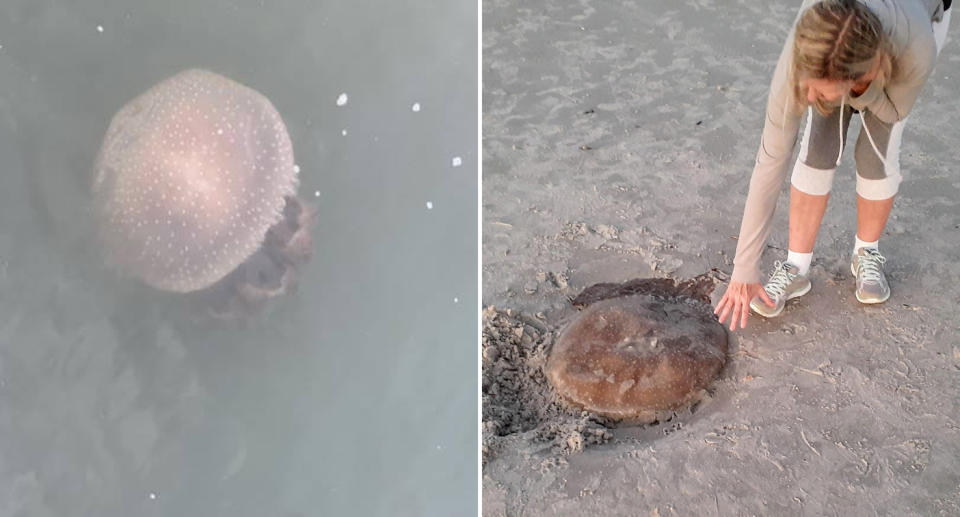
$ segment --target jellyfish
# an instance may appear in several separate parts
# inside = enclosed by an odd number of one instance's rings
[[[728,341],[726,331],[713,317],[707,301],[712,285],[702,276],[693,280],[677,283],[669,279],[641,279],[621,284],[600,284],[586,288],[572,303],[587,307],[575,316],[561,332],[550,353],[545,370],[548,381],[567,403],[610,419],[635,423],[649,423],[697,401],[725,364]]]
[[[310,227],[313,211],[297,194],[299,168],[295,163],[292,144],[283,120],[269,100],[257,91],[208,70],[189,69],[162,81],[120,108],[109,125],[94,167],[92,186],[95,215],[104,259],[110,267],[157,290],[189,294],[204,301],[213,316],[233,317],[255,311],[269,299],[284,294],[294,286],[298,269],[309,261],[312,251]]]

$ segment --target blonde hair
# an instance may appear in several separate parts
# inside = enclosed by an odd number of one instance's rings
[[[856,81],[871,70],[874,56],[880,58],[878,74],[872,79],[882,87],[892,75],[894,64],[892,59],[891,44],[878,17],[865,6],[855,0],[825,0],[815,3],[803,13],[796,26],[793,50],[793,65],[789,73],[789,82],[792,86],[793,105],[797,114],[802,114],[810,104],[806,89],[800,86],[800,79],[825,79],[833,81]],[[826,115],[832,110],[819,100],[814,104],[821,114]]]

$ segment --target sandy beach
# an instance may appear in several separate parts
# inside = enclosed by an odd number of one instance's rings
[[[717,281],[712,303],[722,296],[730,273],[745,198],[761,132],[770,76],[800,2],[635,1],[521,2],[514,0],[483,0],[483,104],[482,265],[483,339],[483,515],[857,515],[959,515],[960,509],[960,327],[956,320],[960,275],[956,252],[960,237],[957,113],[960,109],[954,86],[960,74],[960,46],[950,37],[907,125],[900,157],[904,180],[880,245],[893,295],[886,303],[868,307],[856,302],[849,265],[856,220],[852,146],[847,147],[815,248],[809,294],[788,304],[781,317],[767,321],[753,315],[746,330],[731,333],[728,363],[703,403],[668,420],[644,427],[613,427],[559,405],[543,377],[543,364],[558,330],[576,311],[568,301],[592,283],[655,277],[686,279],[710,272]],[[764,272],[786,255],[788,190],[785,182],[763,261]],[[848,134],[854,139],[861,127],[855,119]]]

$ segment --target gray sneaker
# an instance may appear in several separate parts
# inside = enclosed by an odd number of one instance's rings
[[[852,254],[851,271],[856,277],[856,297],[861,303],[868,304],[882,303],[888,299],[891,292],[883,271],[883,265],[886,260],[877,249],[869,248],[859,248],[856,254]]]
[[[774,265],[774,271],[764,288],[769,297],[775,302],[776,306],[770,307],[759,297],[755,297],[750,304],[751,309],[757,314],[767,318],[776,317],[783,311],[786,301],[806,294],[811,288],[811,283],[808,277],[799,275],[799,269],[795,266],[786,262],[776,261]]]

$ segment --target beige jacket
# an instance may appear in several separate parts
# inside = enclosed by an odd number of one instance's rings
[[[802,117],[787,109],[790,90],[788,71],[791,66],[794,28],[791,28],[774,71],[767,103],[765,123],[745,205],[731,281],[747,283],[761,282],[760,257],[769,234],[780,191],[783,185],[796,142]],[[943,11],[941,0],[860,0],[880,18],[893,47],[894,74],[883,88],[874,83],[859,97],[846,97],[845,103],[859,110],[869,110],[880,119],[891,124],[907,117],[932,69],[936,58],[936,48],[931,23],[940,20]],[[804,0],[793,27],[803,11],[818,0]]]

